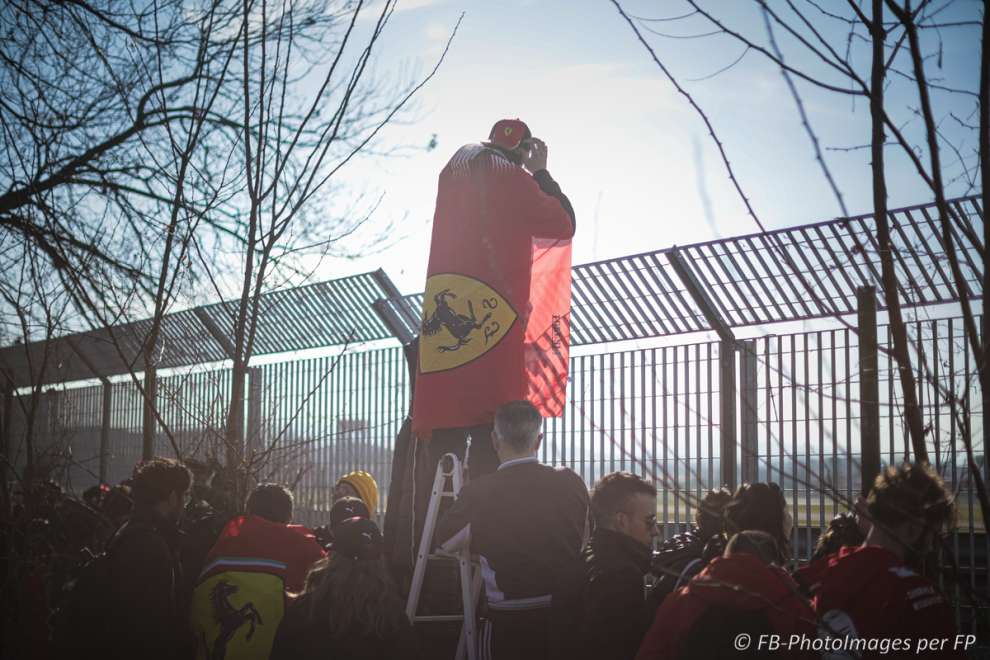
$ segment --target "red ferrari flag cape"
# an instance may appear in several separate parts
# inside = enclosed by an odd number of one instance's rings
[[[413,411],[413,432],[427,438],[434,429],[461,427],[491,422],[496,408],[507,401],[527,399],[545,416],[560,416],[564,406],[568,364],[572,220],[558,198],[544,193],[537,181],[497,150],[481,145],[467,145],[458,151],[440,174],[424,303]]]
[[[285,590],[300,591],[304,585],[305,575],[311,565],[325,555],[311,531],[300,525],[279,524],[254,516],[239,516],[230,521],[209,553],[192,598],[191,621],[197,642],[197,660],[228,657],[249,660],[267,660],[285,608]]]

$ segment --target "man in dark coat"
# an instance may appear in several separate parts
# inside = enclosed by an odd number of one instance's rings
[[[113,599],[107,633],[112,649],[111,658],[139,658],[143,660],[169,660],[188,657],[191,650],[191,640],[185,620],[185,605],[181,591],[183,575],[179,559],[180,535],[178,524],[192,480],[191,472],[176,460],[156,458],[145,463],[138,470],[133,483],[134,510],[132,516],[118,532],[110,553],[111,560],[112,592],[107,596]]]
[[[455,552],[469,542],[471,551],[479,556],[487,601],[495,660],[545,660],[552,655],[555,641],[554,608],[562,580],[569,576],[572,564],[577,563],[586,535],[588,496],[583,480],[569,468],[556,468],[539,463],[537,453],[541,440],[542,417],[529,401],[513,401],[499,407],[495,416],[494,446],[501,461],[498,470],[464,486],[455,503],[440,522],[435,539],[443,542],[442,550]]]
[[[657,493],[653,485],[628,472],[615,472],[602,478],[594,488],[591,504],[596,526],[590,541],[582,552],[584,567],[580,652],[584,658],[599,660],[632,660],[644,635],[651,625],[654,608],[644,597],[644,577],[649,572],[652,542],[657,533]]]

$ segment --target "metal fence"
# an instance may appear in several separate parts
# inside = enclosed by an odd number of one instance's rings
[[[667,537],[691,523],[702,492],[722,484],[723,470],[720,445],[723,405],[719,368],[724,342],[703,342],[572,356],[565,415],[546,422],[542,461],[573,468],[590,485],[609,472],[626,469],[656,480],[660,488],[660,516]],[[820,530],[860,492],[860,357],[856,332],[844,327],[744,339],[745,350],[734,352],[738,376],[736,464],[740,480],[773,480],[784,488],[795,522],[793,545],[799,558],[807,558]],[[249,389],[258,393],[254,407],[248,406],[248,454],[267,458],[260,475],[294,485],[298,518],[309,526],[326,522],[336,478],[353,469],[365,469],[377,476],[381,510],[387,500],[394,440],[409,406],[408,373],[400,347],[265,364],[251,369]],[[959,318],[915,322],[910,329],[917,341],[918,386],[933,464],[957,495],[959,531],[950,541],[966,583],[986,594],[989,545],[960,440],[961,396],[969,397],[968,419],[985,479],[989,477],[981,444],[983,415],[973,360]],[[47,391],[39,405],[38,447],[71,449],[72,466],[62,477],[77,492],[99,480],[104,386]],[[222,439],[230,372],[222,369],[167,376],[158,381],[158,411],[183,455],[204,456]],[[141,456],[141,397],[131,381],[110,384],[110,425],[102,474],[110,483],[126,478]],[[896,463],[910,455],[895,364],[883,349],[889,345],[887,327],[878,327],[881,453],[885,462]],[[155,440],[159,454],[173,454],[171,444],[161,432]],[[19,396],[13,409],[17,410],[31,399]],[[963,622],[975,614],[961,609]]]

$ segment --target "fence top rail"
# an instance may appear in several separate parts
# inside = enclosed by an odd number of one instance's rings
[[[706,292],[704,303],[712,305],[720,323],[732,328],[839,316],[856,313],[856,289],[861,286],[875,286],[878,309],[886,309],[880,284],[880,260],[874,215],[864,215],[668,248],[578,265],[572,271],[571,344],[576,346],[706,331],[719,331],[708,320],[671,261],[680,261]],[[949,268],[941,220],[934,202],[889,211],[889,224],[902,303],[906,308],[959,302],[960,298]],[[975,195],[948,200],[949,226],[969,299],[981,298],[985,247],[981,243],[983,212]],[[422,316],[423,294],[419,293],[380,301],[405,322],[404,335],[418,334],[418,319]]]
[[[263,294],[259,299],[259,314],[253,355],[266,355],[352,343],[360,343],[390,338],[392,333],[371,308],[375,300],[399,295],[384,271],[380,270]],[[143,348],[152,326],[152,318],[111,326],[96,331],[76,333],[52,339],[0,348],[0,388],[16,389],[40,383],[55,383],[108,377],[143,370]],[[231,357],[239,300],[221,302],[167,314],[163,317],[159,339],[155,348],[156,366],[163,369],[225,361]]]
[[[880,269],[875,218],[869,214],[668,248],[578,265],[572,270],[571,344],[580,346],[692,333],[845,315],[856,312],[856,288],[866,285],[876,286],[878,309],[886,309],[880,286]],[[401,295],[382,269],[372,272],[262,294],[254,355],[266,355],[418,335],[424,294]],[[0,388],[22,388],[38,383],[59,383],[118,375],[142,370],[141,356],[152,322],[151,318],[84,333],[0,348]],[[960,299],[948,265],[941,219],[934,203],[890,210],[889,222],[902,303],[906,307],[954,303]],[[173,368],[221,361],[230,358],[238,301],[225,301],[165,315],[156,351],[158,368]],[[950,215],[948,225],[969,298],[981,298],[985,247],[981,243],[983,212],[975,195],[948,200]],[[705,299],[699,304],[695,289],[702,287]],[[693,285],[683,282],[686,271]]]

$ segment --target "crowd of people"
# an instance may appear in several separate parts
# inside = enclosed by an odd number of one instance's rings
[[[443,554],[468,546],[478,560],[484,584],[480,657],[517,660],[555,658],[609,660],[742,657],[827,658],[917,655],[919,639],[945,639],[939,657],[962,657],[951,607],[926,569],[926,559],[953,523],[954,503],[937,474],[923,463],[888,467],[852,513],[839,515],[820,536],[811,561],[798,566],[791,556],[792,522],[789,504],[777,483],[754,483],[711,491],[695,502],[696,520],[690,530],[660,542],[656,485],[626,471],[605,475],[591,489],[571,470],[538,462],[543,418],[531,404],[519,400],[498,408],[491,437],[499,469],[467,483],[439,522],[433,542]],[[263,482],[252,489],[239,512],[180,461],[158,458],[141,463],[127,484],[90,488],[79,502],[47,483],[23,495],[31,504],[17,503],[5,540],[32,560],[16,571],[19,600],[17,639],[3,640],[10,657],[263,660],[444,658],[406,617],[405,585],[396,583],[383,557],[383,536],[372,516],[378,505],[377,483],[366,471],[347,474],[338,481],[327,525],[313,529],[293,523],[293,495],[284,485]]]

